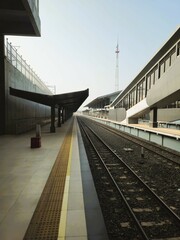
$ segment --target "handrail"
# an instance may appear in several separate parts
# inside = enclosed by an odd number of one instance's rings
[[[5,55],[8,61],[17,69],[28,79],[35,85],[49,94],[52,94],[52,91],[46,85],[39,77],[34,71],[27,63],[17,51],[17,50],[12,44],[8,42],[8,38],[6,39],[5,48]]]

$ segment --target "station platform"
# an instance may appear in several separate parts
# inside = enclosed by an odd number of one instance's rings
[[[128,125],[136,128],[148,130],[152,132],[160,133],[166,135],[173,136],[171,137],[176,137],[180,138],[180,130],[176,129],[169,128],[165,128],[161,127],[162,128],[157,127],[159,128],[154,128],[149,126],[145,124],[130,124]]]
[[[59,185],[64,183],[62,201],[62,206],[58,214],[59,224],[57,237],[53,238],[47,238],[42,235],[40,239],[52,239],[83,240],[87,239],[100,240],[104,240],[108,239],[105,225],[90,170],[84,147],[75,116],[63,124],[61,128],[57,128],[55,133],[49,133],[49,126],[42,127],[41,147],[32,149],[30,146],[30,139],[35,135],[35,131],[24,134],[14,136],[8,135],[4,136],[0,136],[0,239],[7,240],[36,239],[33,236],[24,238],[27,233],[36,210],[42,201],[41,200],[45,188],[45,195],[47,195],[47,183],[51,177],[53,170],[62,147],[66,138],[69,137],[69,130],[72,125],[70,145],[70,152],[68,156],[67,170],[65,172],[65,180],[60,182]],[[41,208],[41,212],[46,211]],[[61,163],[58,168],[61,169]],[[43,222],[42,225],[47,224]],[[60,176],[60,180],[63,178]]]
[[[126,124],[122,123],[112,120],[101,118],[93,117],[84,115],[84,116],[93,120],[112,127],[143,139],[157,144],[175,151],[180,152],[180,130],[176,129],[162,127],[154,128],[146,124]]]

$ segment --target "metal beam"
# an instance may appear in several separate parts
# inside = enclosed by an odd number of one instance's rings
[[[50,131],[51,133],[55,133],[55,107],[53,104],[51,107],[51,122]]]
[[[5,71],[4,54],[4,35],[0,35],[0,117],[0,134],[4,134],[5,132],[5,108],[6,110],[5,101]]]

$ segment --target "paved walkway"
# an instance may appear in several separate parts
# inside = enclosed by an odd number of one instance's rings
[[[169,128],[153,128],[147,125],[143,124],[129,124],[129,126],[133,126],[140,129],[145,129],[149,130],[153,132],[157,132],[167,135],[171,136],[175,136],[180,137],[180,130]]]
[[[0,239],[5,240],[22,240],[24,236],[29,224],[53,165],[56,159],[65,136],[73,120],[71,119],[61,126],[61,128],[57,128],[55,133],[49,133],[49,126],[42,129],[42,148],[30,149],[30,139],[35,136],[35,132],[14,136],[0,136]],[[93,181],[87,158],[79,129],[75,119],[73,129],[70,154],[68,164],[68,169],[66,175],[66,183],[64,193],[62,210],[60,216],[60,222],[58,240],[108,240],[106,229],[103,218]]]
[[[5,240],[22,240],[26,230],[43,189],[49,175],[51,169],[55,161],[61,145],[68,128],[72,120],[69,120],[59,128],[56,129],[56,134],[49,133],[49,126],[42,129],[42,148],[30,149],[30,138],[35,136],[35,132],[31,132],[27,134],[13,136],[9,135],[5,136],[0,136],[0,239]]]

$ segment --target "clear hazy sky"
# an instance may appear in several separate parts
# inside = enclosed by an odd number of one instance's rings
[[[21,46],[17,49],[23,57],[31,66],[43,81],[51,85],[56,85],[56,94],[83,90],[89,88],[90,94],[88,99],[84,102],[83,106],[95,98],[115,91],[115,67],[116,61],[115,50],[118,37],[119,45],[119,83],[120,89],[124,89],[133,79],[151,58],[155,53],[168,39],[180,24],[180,0],[40,0],[41,37],[13,37],[7,36],[14,46]]]

